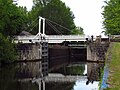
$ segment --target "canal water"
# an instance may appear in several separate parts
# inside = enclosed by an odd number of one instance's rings
[[[49,73],[52,75],[56,75],[69,76],[73,76],[78,77],[76,81],[74,82],[46,82],[45,85],[45,90],[98,90],[99,88],[99,82],[101,78],[100,76],[101,74],[102,69],[103,71],[104,65],[103,63],[89,63],[85,62],[87,63],[76,63],[63,66],[65,65],[62,66],[62,67],[51,72]],[[0,90],[39,90],[39,87],[37,83],[33,83],[32,81],[28,81],[27,79],[23,81],[22,81],[17,77],[16,72],[18,72],[18,68],[17,70],[16,65],[7,65],[7,66],[0,68]],[[82,76],[83,78],[84,79],[79,79],[79,76]]]

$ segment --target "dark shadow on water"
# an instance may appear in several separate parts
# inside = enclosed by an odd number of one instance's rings
[[[61,83],[59,82],[60,83],[56,82],[57,83],[52,82],[50,83],[46,83],[46,90],[72,90],[73,87],[75,83],[73,82],[74,83],[68,82]]]
[[[18,79],[16,75],[17,70],[18,70],[16,66],[17,65],[8,65],[6,66],[1,68],[0,71],[0,90],[38,90],[38,85],[34,84],[33,84],[30,82],[22,82],[18,81]]]
[[[92,87],[96,90],[95,88],[99,88],[99,86],[98,86],[100,78],[101,72],[102,71],[104,67],[104,63],[75,63],[77,64],[73,63],[75,64],[69,64],[71,65],[64,66],[58,69],[51,72],[49,73],[57,73],[67,76],[65,75],[78,76],[76,75],[81,76],[87,76],[87,80],[79,80],[79,79],[75,82],[63,82],[65,83],[59,82],[50,82],[45,84],[46,90],[91,90],[90,88]],[[39,90],[38,85],[36,83],[32,83],[31,81],[27,82],[29,81],[24,82],[22,81],[23,82],[18,81],[19,77],[18,79],[19,74],[15,72],[19,72],[18,71],[17,65],[8,65],[0,69],[0,90]]]

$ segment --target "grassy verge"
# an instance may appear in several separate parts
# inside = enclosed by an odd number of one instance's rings
[[[108,83],[110,86],[111,87],[106,89],[109,90],[120,90],[120,43],[114,43],[113,46],[112,51],[112,55],[111,62],[109,64],[110,72],[108,78]]]

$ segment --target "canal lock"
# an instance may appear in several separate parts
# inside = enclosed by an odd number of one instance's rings
[[[32,79],[43,77],[47,77],[48,74],[49,76],[48,72],[52,73],[51,76],[52,74],[53,76],[50,77],[57,77],[61,76],[60,78],[68,76],[76,76],[77,80],[73,82],[51,82],[46,82],[45,85],[45,90],[79,90],[76,88],[83,88],[82,86],[84,86],[84,88],[89,86],[90,87],[95,84],[97,86],[100,79],[101,71],[101,67],[103,70],[104,66],[104,63],[101,63],[104,61],[105,57],[105,53],[107,52],[108,44],[99,46],[101,44],[96,44],[95,42],[95,45],[91,44],[89,46],[91,51],[91,55],[96,55],[92,57],[88,60],[92,60],[92,61],[86,62],[88,56],[86,55],[87,56],[81,57],[79,57],[79,50],[77,46],[77,50],[75,47],[72,47],[72,49],[69,47],[65,48],[67,47],[56,46],[58,47],[55,49],[56,45],[50,52],[50,48],[49,49],[46,47],[47,45],[45,42],[44,45],[40,46],[38,44],[29,46],[28,48],[28,45],[25,45],[23,50],[21,50],[22,55],[20,56],[23,60],[27,60],[34,59],[34,60],[43,59],[42,61],[32,62],[21,63],[17,65],[17,68],[21,68],[14,71],[16,72],[11,72],[15,74],[14,78],[19,76],[19,82],[21,82],[21,86],[19,85],[18,84],[17,88],[21,87],[22,88],[23,84],[22,86],[23,81],[27,83],[28,87],[30,84],[30,87],[36,87],[35,83],[31,84],[26,82],[29,81],[27,80],[33,81]],[[45,50],[37,52],[37,49],[40,48],[40,47],[44,49],[46,49]],[[87,50],[84,49],[83,51],[81,49],[82,53],[80,54],[82,55],[83,52],[86,53],[87,54]],[[80,80],[82,80],[81,82],[78,78],[78,76],[82,76],[83,79]],[[40,70],[41,65],[39,64],[40,62],[43,63],[42,66],[43,67],[41,71]],[[51,55],[49,54],[47,54],[47,49],[49,52],[55,53]],[[39,57],[40,55],[38,54],[42,53],[43,56]],[[3,82],[1,80],[1,86]],[[59,51],[61,53],[56,53]],[[88,89],[84,89],[82,90],[87,90]],[[104,53],[102,52],[100,51],[104,51]],[[53,73],[55,73],[55,75],[54,76]],[[43,78],[44,80],[47,78]],[[38,90],[37,88],[34,90]],[[24,90],[26,89],[22,89],[20,90]],[[71,57],[69,56],[70,54],[71,56]],[[64,55],[63,57],[61,56]],[[54,61],[57,60],[59,61]],[[6,76],[5,74],[4,77]],[[3,77],[2,75],[1,78]],[[36,46],[36,50],[35,48]],[[87,46],[86,48],[88,48]],[[21,60],[20,58],[19,60]],[[51,59],[51,63],[50,61]],[[92,62],[93,60],[94,62]],[[1,73],[3,73],[2,71]],[[9,73],[11,73],[10,71]],[[17,75],[16,73],[17,71]],[[41,73],[42,71],[42,75]],[[8,75],[7,77],[9,77]],[[97,88],[96,86],[95,88]],[[0,90],[2,90],[1,88]],[[15,90],[17,90],[16,88]],[[83,89],[79,89],[81,90]],[[43,46],[45,47],[42,47]],[[99,53],[100,52],[102,53]],[[36,55],[38,56],[35,56]],[[22,57],[23,56],[25,57]],[[55,57],[56,56],[58,57]],[[36,57],[38,58],[35,58]],[[62,58],[59,58],[60,57]],[[85,60],[86,58],[86,61]],[[75,61],[77,62],[74,62]],[[62,65],[59,65],[60,64]],[[43,90],[43,87],[42,88]]]

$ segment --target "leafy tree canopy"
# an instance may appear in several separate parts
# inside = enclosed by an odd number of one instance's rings
[[[74,34],[78,34],[79,35],[84,34],[83,29],[84,28],[78,27],[77,27],[70,33]]]
[[[26,28],[27,18],[26,12],[27,14],[26,8],[18,7],[17,7],[15,3],[14,5],[12,0],[0,0],[0,19],[1,17],[0,24],[0,33],[1,33],[6,36],[11,36],[18,33]]]
[[[107,30],[105,31],[107,35],[108,34],[116,35],[120,34],[120,0],[108,0],[110,1],[106,1],[104,2],[108,5],[104,6],[103,17],[104,15],[104,20],[103,25],[104,23],[104,28]]]
[[[70,8],[65,5],[66,4],[59,0],[34,0],[34,5],[31,12],[30,11],[29,15],[31,19],[31,21],[36,20],[34,19],[40,16],[45,17],[43,18],[50,19],[45,22],[47,22],[46,29],[46,34],[73,34],[73,33],[75,34],[76,32],[80,32],[80,30],[77,30],[79,29],[75,26],[74,21],[74,16],[72,12],[71,10],[70,12]],[[54,29],[50,27],[50,23],[49,20],[53,20],[52,21],[57,23],[58,24],[60,25],[56,25],[55,23],[51,23],[54,27]],[[33,32],[36,33],[38,32],[38,23],[36,27],[35,27]],[[65,27],[69,29],[64,29],[59,26],[61,25]],[[54,30],[55,28],[56,30],[56,31]]]

